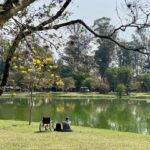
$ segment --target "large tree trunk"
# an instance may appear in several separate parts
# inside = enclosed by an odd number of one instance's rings
[[[9,75],[10,65],[11,67],[11,61],[14,55],[15,51],[19,44],[19,43],[24,36],[24,35],[20,33],[19,35],[18,33],[18,35],[14,41],[13,45],[11,46],[8,52],[8,54],[5,62],[4,71],[2,79],[0,86],[0,95],[2,95],[5,85],[6,86]]]
[[[13,3],[13,0],[6,0],[5,4],[0,7],[4,8],[1,10],[0,11],[0,27],[1,27],[11,18],[19,11],[23,10],[25,8],[35,1],[36,0],[19,0]]]

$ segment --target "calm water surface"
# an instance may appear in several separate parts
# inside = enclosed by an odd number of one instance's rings
[[[116,100],[101,100],[103,99],[98,100],[82,99],[83,100],[75,99],[71,100],[63,99],[56,99],[42,98],[38,100],[36,99],[33,104],[32,120],[39,122],[42,116],[51,116],[54,121],[57,122],[61,121],[67,116],[71,117],[72,124],[76,125],[89,126],[104,129],[109,129],[113,130],[129,132],[133,132],[145,134],[150,134],[150,101],[144,101],[120,100],[122,101]],[[6,99],[4,100],[0,99],[0,119],[28,120],[29,100],[27,99]]]

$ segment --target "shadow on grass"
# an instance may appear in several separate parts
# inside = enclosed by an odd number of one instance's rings
[[[33,133],[52,133],[54,131],[36,131]]]

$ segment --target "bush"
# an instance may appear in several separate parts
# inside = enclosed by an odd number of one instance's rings
[[[122,98],[123,94],[125,91],[125,86],[122,84],[118,84],[116,90],[117,97],[120,99]]]
[[[105,82],[101,82],[99,88],[99,93],[103,94],[107,94],[108,93],[110,89],[108,84]]]
[[[117,86],[117,84],[123,84],[126,88],[126,93],[128,94],[130,90],[131,86],[131,81],[133,74],[132,70],[128,67],[120,67],[118,68],[111,68],[107,69],[106,73],[106,77],[109,84],[111,90],[114,91],[116,90]]]
[[[111,68],[107,69],[105,76],[106,74],[106,78],[109,84],[110,88],[110,90],[114,92],[116,89],[117,83],[118,69],[119,68]]]
[[[138,81],[133,81],[131,85],[131,91],[134,92],[141,92],[141,83]]]
[[[149,92],[150,90],[150,73],[146,73],[142,75],[140,81],[141,79],[141,83],[142,91],[147,92]]]

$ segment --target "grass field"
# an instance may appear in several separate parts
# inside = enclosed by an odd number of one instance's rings
[[[84,93],[70,92],[66,93],[64,92],[44,93],[40,92],[42,93],[35,93],[33,94],[34,96],[39,98],[40,97],[48,97],[52,98],[67,99],[83,99],[87,98],[94,99],[109,99],[107,100],[111,99],[115,99],[117,98],[115,94],[112,93],[108,94],[91,93]],[[131,99],[134,100],[150,100],[150,93],[132,93],[128,96],[126,96],[126,95],[121,98],[125,100]],[[27,97],[31,95],[28,93],[4,93],[0,98],[13,98],[11,97],[18,98],[22,98],[22,99]]]
[[[97,129],[84,127],[77,127],[73,126],[72,129],[73,127],[74,132],[67,133],[59,132],[50,132],[50,131],[39,133],[38,130],[38,123],[33,123],[30,127],[27,122],[15,121],[8,121],[0,120],[0,149],[3,150],[149,150],[150,148],[150,136],[143,135],[131,133],[125,133],[106,130]]]
[[[106,94],[92,93],[75,93],[77,92],[73,93],[65,93],[59,92],[61,93],[57,92],[59,93],[52,93],[53,98],[54,97],[69,98],[87,98],[85,97],[91,98],[95,98],[93,99],[99,98],[104,99],[102,98],[106,99],[104,98],[109,99],[116,99],[116,95],[113,93]],[[128,96],[124,95],[123,98],[124,99],[131,99],[129,98],[134,99],[138,99],[136,100],[141,99],[145,100],[144,99],[146,100],[149,99],[150,101],[150,93],[132,93]]]

